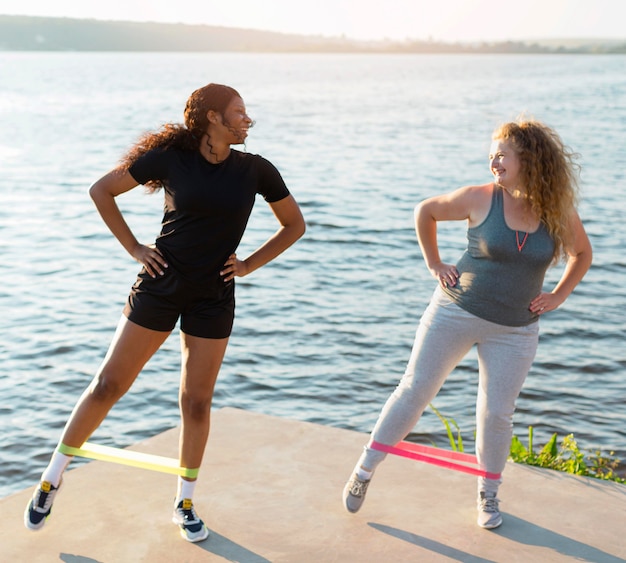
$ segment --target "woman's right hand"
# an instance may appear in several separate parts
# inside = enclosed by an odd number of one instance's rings
[[[441,262],[439,262],[429,268],[432,275],[438,280],[440,285],[444,288],[448,286],[453,287],[456,285],[459,275],[457,268],[453,264],[448,264]]]
[[[149,245],[137,244],[132,253],[133,258],[143,265],[146,271],[152,278],[156,278],[159,275],[164,275],[164,269],[168,267],[168,265],[161,253],[155,245]]]

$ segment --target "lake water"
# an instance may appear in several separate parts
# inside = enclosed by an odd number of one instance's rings
[[[626,56],[478,56],[59,53],[16,53],[0,52],[0,252],[2,335],[0,339],[0,498],[36,483],[75,402],[103,357],[138,267],[106,229],[86,193],[90,184],[113,166],[140,133],[169,121],[182,121],[182,110],[190,91],[211,81],[237,87],[256,121],[246,150],[264,155],[278,167],[303,210],[309,228],[304,238],[275,262],[238,282],[236,326],[216,390],[214,407],[229,406],[368,433],[382,405],[404,371],[417,322],[435,286],[422,261],[413,230],[412,210],[421,199],[467,184],[490,181],[486,158],[492,129],[524,112],[555,126],[567,144],[583,156],[583,198],[580,209],[596,253],[593,268],[563,308],[542,318],[540,351],[518,402],[514,432],[525,441],[529,424],[536,429],[536,443],[543,444],[552,433],[574,434],[583,450],[613,451],[626,462],[626,320],[626,274],[624,213],[626,209]],[[121,448],[177,425],[178,337],[174,332],[94,436],[93,441]],[[471,353],[451,376],[433,404],[460,425],[468,450],[473,448],[476,357]],[[139,239],[149,244],[159,231],[163,195],[146,195],[140,188],[120,198],[120,204]],[[261,198],[239,251],[244,257],[275,229],[275,221]],[[440,237],[443,259],[455,261],[465,242],[465,224],[443,225]],[[435,414],[426,412],[411,439],[447,447],[445,431]],[[561,275],[559,267],[548,275],[547,288]]]

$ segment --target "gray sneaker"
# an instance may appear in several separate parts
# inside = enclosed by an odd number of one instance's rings
[[[355,472],[346,485],[343,491],[343,500],[345,508],[352,513],[356,513],[361,507],[364,501],[365,495],[371,480],[360,480]]]
[[[478,511],[478,516],[477,523],[481,528],[490,529],[499,527],[502,523],[502,517],[499,511],[499,500],[494,493],[486,493],[482,490],[479,496],[477,505]]]

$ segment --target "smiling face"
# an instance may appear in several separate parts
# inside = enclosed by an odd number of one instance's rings
[[[509,189],[518,189],[523,191],[523,186],[520,185],[521,177],[521,161],[510,142],[500,139],[494,139],[491,145],[489,157],[489,165],[496,184]]]
[[[236,96],[230,102],[222,115],[218,115],[218,121],[216,124],[216,132],[223,136],[224,141],[228,144],[240,144],[244,143],[247,136],[249,128],[253,125],[252,119],[247,115],[245,105],[242,98]]]

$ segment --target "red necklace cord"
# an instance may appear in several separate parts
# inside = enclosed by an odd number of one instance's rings
[[[521,252],[527,240],[529,234],[530,233],[526,232],[523,238],[521,243],[520,244],[519,235],[519,231],[516,231],[516,240],[518,251],[519,252]]]

